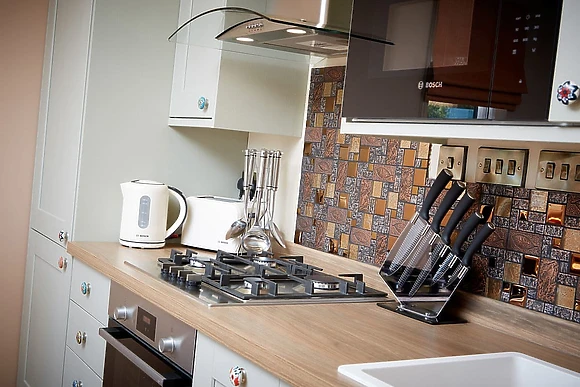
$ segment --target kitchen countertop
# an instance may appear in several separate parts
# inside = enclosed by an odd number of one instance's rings
[[[575,371],[580,372],[580,356],[555,350],[473,322],[464,324],[433,326],[402,316],[369,303],[238,306],[210,308],[176,288],[143,272],[156,270],[158,257],[168,257],[170,248],[147,250],[126,248],[117,243],[99,242],[68,242],[67,250],[70,254],[130,290],[142,296],[196,329],[267,370],[292,385],[299,386],[353,386],[352,382],[337,373],[338,366],[345,364],[509,351],[521,352]],[[305,256],[305,262],[321,267],[330,274],[345,272],[362,272],[368,285],[386,291],[375,267],[339,257],[325,258],[321,253]],[[124,263],[126,261],[139,267],[142,271]],[[577,336],[580,329],[570,326]]]

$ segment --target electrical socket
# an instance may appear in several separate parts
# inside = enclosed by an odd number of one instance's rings
[[[580,192],[580,153],[551,151],[540,151],[538,170],[536,181],[536,188],[555,190],[570,192]]]
[[[527,167],[528,151],[529,150],[479,147],[478,152],[476,174],[476,181],[479,182],[513,186],[520,187],[524,186]]]

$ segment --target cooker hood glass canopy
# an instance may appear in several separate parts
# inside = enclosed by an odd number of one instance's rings
[[[347,54],[350,36],[373,42],[392,45],[393,43],[371,36],[355,34],[350,31],[350,16],[352,11],[351,2],[347,1],[350,6],[343,6],[340,10],[334,9],[328,14],[329,8],[324,13],[322,8],[317,16],[319,20],[314,21],[311,14],[308,19],[293,19],[289,17],[273,16],[249,8],[228,6],[215,8],[193,15],[182,23],[168,38],[170,42],[214,48],[230,51],[250,53],[255,52],[255,48],[277,50],[301,54],[328,57],[343,56]],[[320,2],[313,0],[307,0],[313,4],[320,7]],[[219,25],[219,31],[214,29]]]

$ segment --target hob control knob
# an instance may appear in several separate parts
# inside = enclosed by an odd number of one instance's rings
[[[126,320],[128,315],[128,312],[126,307],[122,306],[120,307],[115,308],[113,315],[113,317],[117,320]]]
[[[160,339],[158,346],[160,352],[163,353],[171,353],[174,351],[175,347],[175,343],[173,338],[169,337],[168,338],[164,338]]]
[[[72,383],[72,387],[83,387],[83,385],[82,381],[78,380],[74,380]]]
[[[580,97],[580,87],[572,81],[568,80],[561,84],[560,84],[557,90],[557,97],[558,101],[559,101],[565,105],[568,105],[577,101]]]
[[[232,385],[236,387],[244,385],[246,380],[246,372],[244,368],[239,366],[233,366],[229,371],[230,381]]]

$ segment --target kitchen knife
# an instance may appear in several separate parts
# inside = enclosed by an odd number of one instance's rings
[[[380,273],[390,276],[399,269],[404,261],[416,246],[420,238],[426,233],[429,228],[429,212],[433,204],[439,195],[443,190],[452,177],[452,172],[447,169],[443,169],[439,174],[424,200],[421,210],[415,213],[413,217],[407,224],[405,228],[393,246],[381,268]],[[388,268],[386,265],[390,260]]]
[[[438,269],[433,278],[431,284],[433,284],[440,280],[449,268],[453,266],[461,253],[461,247],[473,230],[475,230],[479,223],[484,218],[482,214],[478,212],[476,212],[470,216],[463,226],[456,239],[452,248]]]
[[[488,237],[492,234],[496,227],[492,223],[487,222],[480,231],[476,234],[474,239],[464,254],[459,265],[457,267],[447,282],[445,287],[448,287],[452,284],[458,279],[461,281],[471,266],[472,259],[474,254]]]
[[[414,283],[409,294],[412,298],[424,282],[436,263],[441,257],[446,255],[449,249],[450,239],[452,233],[461,219],[473,204],[475,200],[470,193],[466,192],[457,205],[447,223],[443,232],[441,235],[441,239],[443,243],[439,243],[433,250],[429,256],[427,263],[422,268],[420,273]]]
[[[439,237],[440,227],[441,222],[458,197],[464,192],[466,185],[464,182],[455,181],[450,189],[445,196],[436,213],[433,218],[430,229],[420,241],[417,246],[409,256],[404,264],[405,268],[402,275],[399,278],[396,286],[398,291],[400,291],[416,266],[426,255],[429,259],[430,248]]]

